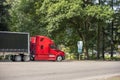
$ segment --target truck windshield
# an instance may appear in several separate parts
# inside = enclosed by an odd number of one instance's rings
[[[49,46],[53,49],[57,49],[57,47],[53,44],[52,44]]]

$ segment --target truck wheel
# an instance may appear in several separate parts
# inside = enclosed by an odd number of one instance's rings
[[[62,61],[62,56],[58,56],[56,60],[57,61],[59,62]]]
[[[24,55],[23,57],[23,61],[26,61],[24,62],[29,61],[30,61],[30,57],[28,55]]]
[[[16,55],[15,57],[15,61],[17,61],[17,62],[22,60],[21,56],[20,55]]]

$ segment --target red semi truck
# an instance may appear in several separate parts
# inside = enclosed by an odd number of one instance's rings
[[[54,40],[52,40],[49,38],[45,36],[41,36],[37,35],[39,36],[31,37],[30,44],[31,45],[30,49],[31,55],[33,60],[53,60],[62,61],[64,59],[65,53],[57,49],[53,41]]]
[[[38,35],[33,37],[29,37],[29,33],[19,32],[8,32],[0,31],[0,52],[3,52],[12,53],[10,59],[13,61],[22,61],[37,60],[48,60],[57,61],[61,61],[65,59],[65,54],[64,52],[57,49],[55,45],[54,41],[49,38],[45,36],[42,36]]]

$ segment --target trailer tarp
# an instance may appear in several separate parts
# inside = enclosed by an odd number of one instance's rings
[[[0,31],[0,52],[28,52],[29,50],[29,33],[15,32],[4,32]]]

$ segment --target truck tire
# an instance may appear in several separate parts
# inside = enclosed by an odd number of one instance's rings
[[[62,56],[57,56],[56,62],[57,60],[58,62],[62,61],[63,57],[62,59]]]
[[[30,56],[26,55],[23,56],[23,61],[28,62],[26,61],[30,61]]]
[[[15,57],[15,61],[19,62],[20,60],[21,62],[22,58],[20,55],[16,55]]]

